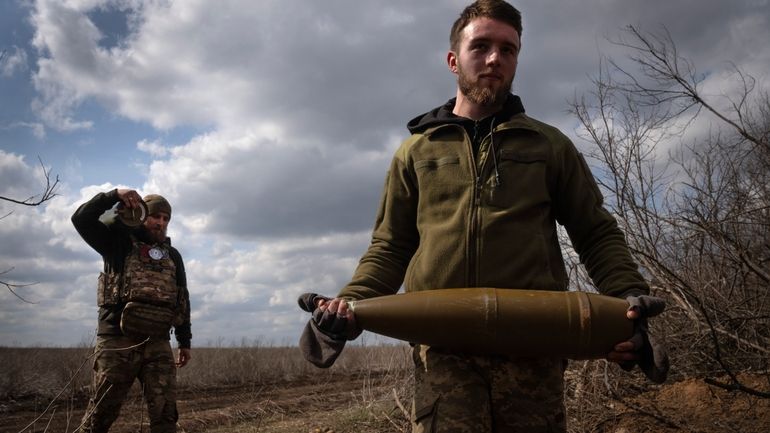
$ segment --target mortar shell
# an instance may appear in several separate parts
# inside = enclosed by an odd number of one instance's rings
[[[524,357],[558,357],[574,359],[604,358],[617,343],[630,339],[633,332],[633,322],[625,317],[629,304],[622,299],[592,293],[484,288],[458,288],[414,292],[354,301],[349,303],[356,317],[356,321],[363,329],[400,340],[469,353],[486,354],[496,353]]]

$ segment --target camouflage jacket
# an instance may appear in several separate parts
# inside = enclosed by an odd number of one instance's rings
[[[553,290],[567,290],[568,278],[557,236],[557,223],[563,225],[595,285],[604,294],[620,296],[635,292],[647,293],[649,289],[630,254],[625,238],[613,216],[603,207],[603,198],[583,157],[568,138],[555,128],[525,115],[517,96],[510,98],[520,106],[499,119],[493,119],[487,133],[473,141],[466,128],[450,115],[454,100],[410,122],[411,136],[403,142],[396,152],[388,172],[369,248],[361,259],[350,283],[338,295],[353,300],[396,293],[403,283],[406,291],[466,287],[486,287]]]
[[[102,256],[104,263],[104,272],[123,272],[126,259],[132,249],[131,232],[125,227],[118,224],[107,226],[100,221],[99,217],[119,201],[116,189],[108,192],[98,194],[78,208],[72,217],[72,221],[79,234],[88,244]],[[174,332],[180,348],[189,348],[191,343],[191,332],[189,298],[184,265],[180,252],[170,245],[171,240],[167,239],[169,254],[176,268],[176,285],[185,293],[182,297],[186,303],[184,307],[185,316],[181,325],[174,327]],[[119,304],[114,306],[100,307],[99,312],[98,335],[121,335],[120,324],[121,313],[125,304]],[[133,234],[141,238],[140,232],[134,230]]]

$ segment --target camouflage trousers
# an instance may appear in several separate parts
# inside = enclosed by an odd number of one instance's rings
[[[415,367],[415,385],[412,412],[412,423],[413,433],[500,433],[507,432],[544,433],[566,433],[566,420],[563,399],[563,375],[567,361],[556,359],[520,359],[503,356],[471,356],[434,349],[424,345],[415,345],[413,352]]]
[[[99,336],[95,347],[94,374],[91,397],[79,432],[86,433],[106,433],[118,416],[122,405],[135,379],[139,379],[147,406],[151,433],[164,433],[175,432],[178,417],[176,405],[176,369],[174,357],[169,341],[165,339],[144,341],[122,336]]]

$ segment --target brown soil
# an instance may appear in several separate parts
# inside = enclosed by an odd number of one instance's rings
[[[388,404],[359,404],[361,388],[370,385],[369,378],[310,383],[283,383],[265,386],[247,386],[208,388],[204,390],[188,390],[178,393],[178,407],[180,418],[178,431],[190,433],[203,432],[311,432],[327,433],[399,431],[393,429],[387,413],[391,408],[379,410]],[[84,413],[86,401],[59,403],[27,428],[44,410],[46,405],[38,401],[0,401],[0,433],[72,432],[76,429]],[[149,424],[136,384],[110,433],[149,432]]]
[[[180,432],[236,432],[363,433],[408,431],[406,421],[387,385],[367,390],[369,394],[382,396],[379,400],[362,401],[362,389],[372,385],[370,380],[334,378],[326,382],[308,384],[304,382],[283,383],[266,386],[208,388],[204,390],[186,390],[179,395]],[[721,432],[762,433],[770,431],[770,399],[754,397],[740,391],[729,391],[709,385],[701,380],[686,379],[628,399],[614,399],[606,409],[606,416],[592,431],[620,433],[655,432]],[[83,415],[83,402],[62,403],[50,410],[25,432],[72,432]],[[46,405],[33,401],[0,401],[1,432],[20,432],[42,412]],[[134,395],[125,405],[120,417],[111,431],[117,433],[149,431],[139,395]],[[743,377],[743,382],[759,389],[767,389],[766,379]]]
[[[617,410],[599,431],[618,433],[652,432],[661,433],[678,432],[711,433],[735,432],[746,433],[770,433],[770,398],[756,397],[744,392],[735,390],[731,391],[718,387],[709,385],[702,380],[690,378],[665,386],[654,392],[643,393],[631,399],[619,400]],[[739,380],[746,386],[766,393],[770,392],[766,376],[756,376],[742,375]]]

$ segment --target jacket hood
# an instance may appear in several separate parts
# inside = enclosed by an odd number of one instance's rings
[[[429,128],[447,124],[457,124],[467,129],[468,125],[472,125],[476,122],[471,119],[455,115],[452,111],[456,103],[456,98],[452,98],[444,104],[414,118],[408,122],[407,127],[411,134],[421,133]],[[510,93],[502,109],[487,118],[495,118],[497,123],[501,123],[513,116],[525,112],[523,105],[519,96]]]

